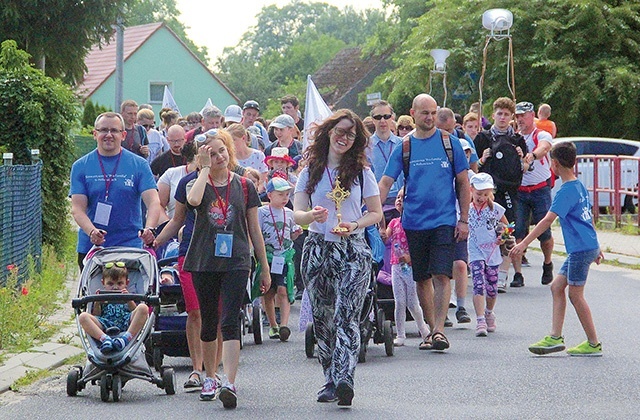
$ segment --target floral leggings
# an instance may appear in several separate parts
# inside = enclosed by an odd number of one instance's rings
[[[493,266],[487,265],[485,261],[480,260],[478,261],[471,261],[469,264],[471,270],[473,283],[473,291],[474,295],[486,296],[490,298],[495,298],[497,295],[497,291],[498,271],[499,265]]]

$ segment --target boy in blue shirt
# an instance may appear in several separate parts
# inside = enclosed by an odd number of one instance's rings
[[[576,177],[573,170],[576,160],[576,149],[574,143],[562,142],[554,145],[550,153],[552,170],[562,179],[562,186],[554,198],[550,209],[547,214],[521,243],[515,246],[510,253],[511,257],[521,255],[530,243],[551,226],[554,220],[559,216],[568,256],[551,285],[553,301],[552,333],[528,348],[533,353],[542,355],[565,350],[562,332],[566,307],[566,299],[565,290],[568,286],[568,294],[588,340],[566,351],[570,356],[602,356],[602,346],[598,340],[590,309],[584,297],[584,288],[591,263],[600,264],[604,256],[600,249],[593,223],[588,192],[584,186]]]

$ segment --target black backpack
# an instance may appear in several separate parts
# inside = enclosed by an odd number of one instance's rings
[[[512,141],[514,137],[504,134],[494,135],[491,145],[491,156],[483,167],[483,171],[488,173],[493,177],[494,181],[497,185],[508,187],[519,187],[522,182],[523,173],[522,168],[522,161],[516,149],[516,145]]]

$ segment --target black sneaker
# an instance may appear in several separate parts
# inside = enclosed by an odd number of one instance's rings
[[[543,272],[541,280],[542,285],[546,285],[550,284],[553,280],[553,263],[551,262],[547,264],[543,262]]]
[[[466,323],[470,323],[471,319],[466,310],[464,307],[460,307],[456,312],[456,314],[457,322],[461,324]]]
[[[522,287],[526,284],[524,284],[524,279],[522,274],[516,272],[514,275],[513,281],[510,283],[510,287],[516,288],[518,287]]]
[[[337,404],[338,406],[349,407],[352,405],[352,401],[354,396],[353,386],[346,381],[342,380],[343,381],[339,381],[336,387],[336,396],[338,401]]]
[[[453,322],[450,320],[448,316],[447,316],[445,320],[444,325],[446,327],[451,327],[453,326]]]

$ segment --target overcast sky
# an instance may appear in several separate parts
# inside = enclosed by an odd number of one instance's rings
[[[176,0],[178,8],[181,13],[179,19],[188,27],[187,34],[196,44],[207,47],[212,65],[225,47],[233,47],[238,43],[241,37],[248,29],[256,24],[256,16],[264,6],[274,4],[281,6],[288,4],[290,0],[237,0],[233,1],[191,0]],[[350,5],[359,10],[370,8],[382,8],[382,0],[324,0],[324,2],[340,7]]]

